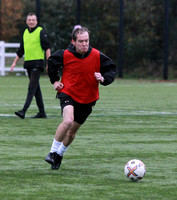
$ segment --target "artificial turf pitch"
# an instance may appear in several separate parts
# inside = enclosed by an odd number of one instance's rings
[[[35,119],[29,118],[38,112],[34,100],[28,111],[24,120],[19,118],[14,115],[14,111],[21,109],[25,101],[28,81],[27,77],[5,76],[7,77],[0,77],[0,182],[0,200],[29,199],[88,200],[176,200],[177,194],[177,87],[177,83],[172,81],[166,82],[143,81],[133,80],[116,80],[112,85],[105,87],[100,85],[100,98],[95,107],[92,113],[84,125],[80,128],[76,138],[65,154],[62,164],[59,170],[52,171],[49,166],[44,160],[50,149],[56,129],[61,120],[61,111],[59,105],[59,101],[55,99],[55,92],[47,77],[43,76],[40,81],[42,89],[45,106],[48,118],[46,119]],[[140,182],[132,182],[127,179],[124,174],[124,167],[126,162],[134,158],[142,160],[146,166],[146,176]]]

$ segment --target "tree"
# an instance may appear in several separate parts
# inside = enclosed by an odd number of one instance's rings
[[[124,0],[124,67],[123,65],[124,74],[133,75],[137,77],[158,76],[162,77],[163,61],[163,46],[164,0],[133,0]],[[87,26],[91,32],[91,37],[90,44],[112,58],[117,65],[118,63],[118,39],[119,11],[119,0],[88,0],[90,1],[81,0],[81,5],[80,22],[82,26]],[[71,40],[71,33],[74,26],[77,22],[77,1],[65,0],[54,0],[50,1],[46,0],[40,0],[41,4],[40,20],[40,24],[47,30],[53,53],[58,49],[62,49],[67,47]],[[24,32],[26,15],[30,12],[36,12],[36,0],[19,0],[14,7],[7,11],[7,24],[6,33],[4,33],[4,38],[7,37],[12,40],[20,43],[18,32],[20,33]],[[176,44],[177,40],[175,31],[177,27],[177,7],[176,0],[170,0],[170,7],[169,54],[169,69],[177,72],[176,68],[177,60],[177,56]],[[24,10],[22,17],[14,15],[18,10],[20,6],[21,1],[21,5],[20,14]],[[8,36],[9,32],[9,27],[12,27],[13,36]],[[9,0],[7,6],[12,6],[12,0]]]
[[[13,0],[7,0],[9,1],[3,0],[1,0],[1,37],[4,41],[8,41],[12,38],[19,35],[19,30],[17,26],[18,21],[21,21],[22,19],[23,12],[24,0],[19,0],[14,2]]]

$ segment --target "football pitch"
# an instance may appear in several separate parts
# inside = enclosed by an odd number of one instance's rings
[[[30,118],[38,112],[34,99],[28,111],[24,120],[19,118],[14,115],[14,111],[20,110],[24,103],[27,91],[28,78],[23,76],[18,77],[14,76],[9,76],[5,77],[0,77],[0,182],[0,200],[14,200],[18,199],[23,200],[53,199],[62,200],[176,200],[177,194],[177,82],[163,82],[131,80],[121,80],[117,79],[112,85],[105,87],[100,85],[100,98],[91,114],[84,125],[80,128],[74,141],[65,154],[61,166],[59,170],[51,170],[49,164],[44,161],[45,157],[49,152],[57,126],[62,120],[59,102],[55,97],[55,92],[47,76],[41,77],[40,81],[42,89],[45,106],[48,118],[46,119],[34,119]],[[140,182],[133,182],[127,179],[124,174],[124,167],[127,162],[135,158],[141,160],[146,166],[146,175]]]

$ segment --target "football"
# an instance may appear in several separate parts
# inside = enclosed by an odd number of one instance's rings
[[[133,181],[137,181],[142,179],[145,175],[146,173],[146,169],[145,164],[141,161],[137,159],[133,159],[133,160],[128,161],[126,165],[125,166],[124,170],[125,176],[129,179]]]

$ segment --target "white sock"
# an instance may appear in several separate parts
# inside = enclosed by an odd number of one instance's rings
[[[67,147],[63,145],[63,144],[62,142],[57,152],[57,154],[60,154],[58,155],[63,156],[64,152],[69,148],[69,146]]]
[[[57,142],[59,141],[55,140],[55,138],[54,138],[51,148],[50,152],[53,153],[53,152],[57,152],[58,148],[61,146],[62,142]]]

